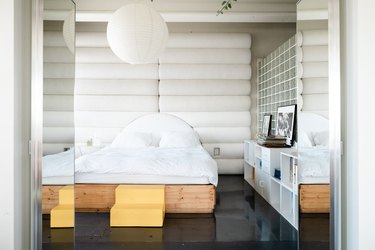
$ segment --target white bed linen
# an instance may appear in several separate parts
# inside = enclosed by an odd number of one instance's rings
[[[315,146],[311,147],[299,147],[298,152],[298,161],[299,183],[329,183],[330,167],[329,169],[330,163],[329,152],[328,147],[324,146]]]
[[[75,178],[75,183],[82,184],[89,184],[93,183],[98,184],[155,184],[210,184],[209,178],[205,177],[189,177],[171,176],[149,175],[129,175],[125,173],[117,174],[113,174],[109,173],[105,174],[91,173],[76,173]]]
[[[61,176],[47,177],[43,177],[42,180],[42,184],[45,185],[69,185],[74,184],[74,175],[70,176]]]
[[[84,179],[84,175],[100,174],[104,177],[108,174],[128,176],[154,176],[150,180],[157,177],[175,178],[179,177],[202,178],[207,178],[210,183],[216,186],[218,181],[217,164],[203,147],[199,146],[194,148],[163,148],[151,147],[143,149],[130,149],[112,148],[108,147],[94,153],[82,156],[76,160],[75,170],[77,183]],[[126,181],[118,181],[118,183],[126,183]],[[143,182],[136,182],[142,184]]]
[[[47,155],[43,157],[42,174],[42,185],[61,185],[74,184],[74,148],[69,149],[69,150],[55,154]]]

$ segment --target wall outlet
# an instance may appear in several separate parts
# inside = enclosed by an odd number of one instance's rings
[[[215,147],[213,151],[214,151],[214,156],[220,156],[220,148],[219,147]]]

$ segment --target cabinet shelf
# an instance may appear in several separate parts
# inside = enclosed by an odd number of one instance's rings
[[[258,145],[255,141],[245,141],[244,152],[245,159],[244,162],[244,178],[259,194],[293,226],[297,229],[298,221],[298,193],[293,191],[296,190],[297,174],[296,176],[297,166],[297,154],[294,153],[291,148],[269,148]],[[276,169],[280,170],[281,179],[274,178],[275,170]]]

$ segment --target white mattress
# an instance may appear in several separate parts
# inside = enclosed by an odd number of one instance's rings
[[[329,184],[330,182],[330,177],[328,176],[321,176],[313,177],[309,176],[311,177],[300,177],[299,182],[301,184]]]
[[[56,176],[54,177],[43,177],[42,182],[43,185],[67,185],[74,184],[74,176]]]
[[[209,184],[210,182],[207,177],[190,177],[168,176],[142,175],[129,175],[125,173],[119,174],[113,174],[107,173],[109,174],[87,173],[76,173],[75,178],[75,183],[80,184],[84,184],[82,183],[89,184],[127,184]]]
[[[315,146],[311,147],[302,147],[298,149],[298,182],[305,184],[312,184],[317,183],[315,184],[329,183],[330,167],[329,169],[330,164],[329,157],[329,151],[327,147],[323,146]]]

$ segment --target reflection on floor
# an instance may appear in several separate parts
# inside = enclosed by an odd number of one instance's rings
[[[214,215],[180,214],[167,214],[163,228],[109,228],[109,213],[76,213],[75,244],[75,249],[145,249],[149,250],[156,249],[278,249],[292,250],[298,248],[298,232],[284,219],[243,180],[243,176],[220,176],[217,191],[217,205]],[[329,216],[314,215],[301,218],[300,243],[300,249],[329,249]],[[63,229],[48,229],[48,223],[43,228],[43,249],[68,249],[69,245],[58,238],[54,231]],[[66,237],[73,240],[73,230],[69,230]],[[45,217],[46,223],[50,221]]]

